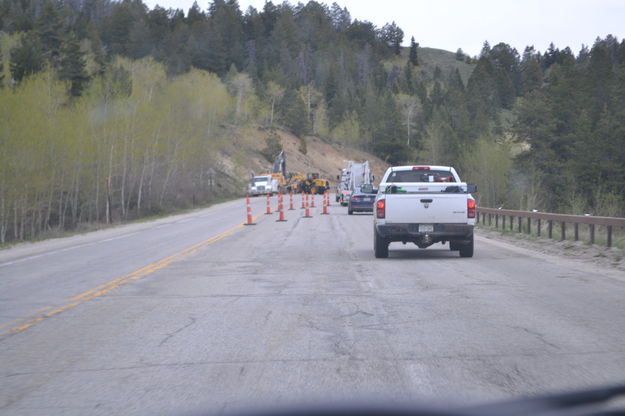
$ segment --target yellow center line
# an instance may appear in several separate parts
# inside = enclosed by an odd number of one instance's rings
[[[0,325],[0,329],[13,325],[19,322],[27,319],[33,316],[41,313],[52,308],[51,306],[46,306],[44,307],[39,309],[34,312],[22,317],[13,320],[7,323]]]
[[[47,310],[52,309],[52,307],[48,306],[23,317],[14,320],[1,326],[0,328],[12,325],[18,322],[32,318],[26,322],[1,333],[0,336],[10,335],[24,330],[46,319],[93,299],[108,293],[135,280],[148,275],[190,255],[196,252],[200,249],[215,243],[233,234],[240,229],[244,228],[244,224],[239,224],[215,236],[187,248],[179,252],[166,257],[156,262],[125,275],[98,286],[68,299],[68,303],[33,318],[31,317]],[[265,215],[261,214],[253,218],[254,222]]]

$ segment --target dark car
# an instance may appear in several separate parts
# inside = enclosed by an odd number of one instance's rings
[[[366,184],[361,186],[359,191],[352,194],[349,200],[348,207],[348,214],[351,215],[355,212],[373,212],[373,207],[375,198],[377,193],[377,189],[373,188],[372,184]]]

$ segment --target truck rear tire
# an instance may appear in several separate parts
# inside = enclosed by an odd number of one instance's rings
[[[474,240],[472,235],[468,244],[459,245],[459,249],[460,257],[469,258],[469,257],[473,257],[474,247]]]
[[[353,215],[353,211],[350,209],[348,209],[348,215]]]
[[[374,226],[374,253],[376,258],[388,258],[389,252],[389,242],[380,236]]]

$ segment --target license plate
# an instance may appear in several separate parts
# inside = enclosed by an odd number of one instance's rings
[[[362,201],[366,202],[370,202],[371,200],[371,198],[366,197],[362,199],[364,200]]]
[[[420,231],[418,232],[433,232],[433,224],[419,224],[418,230]]]

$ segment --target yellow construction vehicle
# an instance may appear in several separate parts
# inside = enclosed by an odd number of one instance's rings
[[[308,173],[307,178],[308,192],[314,194],[324,194],[326,190],[330,190],[330,184],[328,180],[319,177],[319,173]]]
[[[290,187],[293,191],[295,193],[299,193],[303,192],[303,187],[304,183],[306,180],[306,174],[299,172],[297,173],[291,173],[288,182]]]

